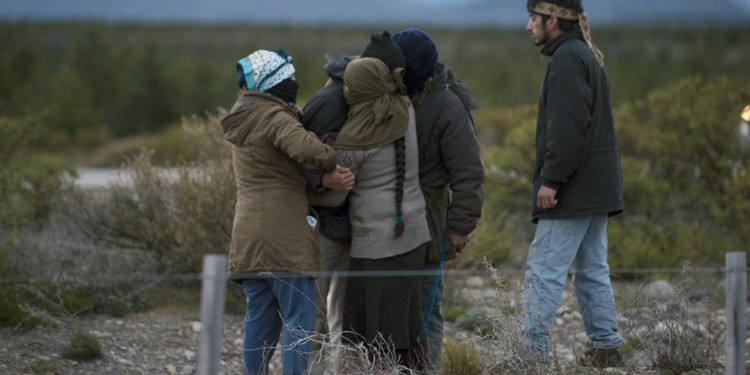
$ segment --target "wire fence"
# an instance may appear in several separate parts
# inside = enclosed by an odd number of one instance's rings
[[[726,280],[726,341],[725,345],[726,355],[726,374],[731,375],[745,374],[746,343],[747,331],[747,266],[746,253],[742,252],[726,253],[725,267],[691,269],[687,267],[678,269],[653,269],[647,271],[655,273],[693,272],[698,273],[724,273]],[[224,288],[228,278],[225,272],[226,266],[226,257],[222,255],[209,255],[204,258],[204,273],[207,277],[203,279],[201,299],[201,321],[218,333],[202,332],[200,345],[201,351],[199,366],[199,375],[215,375],[219,373],[220,356],[217,352],[221,339],[219,330],[223,317],[223,303],[217,303],[217,299],[223,302]],[[380,271],[376,272],[350,272],[348,277],[363,277],[397,275],[403,276],[405,272]],[[413,276],[437,275],[435,271],[426,273],[417,270],[408,272]],[[498,271],[491,272],[487,270],[478,275],[497,275]],[[456,270],[465,275],[464,271],[477,271],[475,270]],[[521,270],[513,269],[517,275]]]
[[[442,276],[473,277],[491,277],[495,275],[506,276],[521,276],[525,273],[523,269],[499,268],[492,271],[485,269],[453,269],[431,270],[367,271],[328,271],[304,273],[272,272],[234,273],[227,276],[230,281],[237,280],[266,278],[271,276],[283,278],[312,277],[321,278],[342,277],[346,278],[367,277],[422,276],[434,276],[439,274]],[[64,277],[23,276],[0,279],[0,285],[16,285],[23,284],[27,285],[44,284],[76,284],[136,283],[149,282],[191,281],[198,281],[204,278],[204,273],[132,273],[130,274],[114,275],[110,274],[97,276]],[[610,275],[647,275],[702,274],[714,274],[719,275],[738,268],[736,267],[690,267],[686,268],[627,268],[610,270]],[[744,267],[745,272],[750,272],[750,267]],[[575,271],[569,273],[574,275]]]
[[[208,255],[204,260],[203,273],[140,273],[72,276],[54,277],[43,275],[24,276],[0,279],[0,285],[37,285],[41,284],[104,285],[127,283],[139,284],[169,282],[201,282],[201,322],[204,328],[201,332],[198,370],[201,375],[218,374],[218,367],[221,360],[221,328],[228,282],[246,279],[276,277],[308,277],[312,276],[320,278],[337,277],[353,278],[358,277],[376,277],[409,276],[419,277],[441,275],[446,278],[467,278],[471,277],[488,278],[499,276],[522,277],[525,270],[516,268],[482,269],[452,269],[430,270],[388,271],[349,271],[317,272],[309,274],[269,272],[264,273],[226,274],[226,255]],[[745,374],[746,346],[747,274],[750,270],[747,265],[745,252],[727,253],[725,267],[638,268],[610,269],[611,276],[648,275],[707,275],[713,280],[723,279],[723,288],[715,288],[711,292],[721,293],[721,289],[725,291],[726,333],[726,374]]]

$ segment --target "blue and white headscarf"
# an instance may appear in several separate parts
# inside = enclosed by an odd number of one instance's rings
[[[291,56],[287,56],[283,49],[276,49],[275,51],[261,50],[256,51],[246,57],[239,60],[236,65],[238,82],[238,85],[241,89],[244,85],[248,90],[264,92],[286,79],[290,77],[295,73],[295,69],[292,63],[293,59]]]

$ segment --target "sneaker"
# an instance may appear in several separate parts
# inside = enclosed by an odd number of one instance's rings
[[[578,361],[581,366],[600,368],[617,367],[624,367],[624,361],[621,353],[617,348],[609,349],[589,348],[591,349],[586,350],[583,357]]]

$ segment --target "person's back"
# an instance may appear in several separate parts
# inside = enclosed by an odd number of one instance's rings
[[[329,78],[325,86],[316,92],[306,104],[303,111],[302,122],[305,129],[313,132],[327,144],[333,144],[339,132],[346,121],[349,109],[343,90],[344,83],[343,78],[348,63],[359,56],[349,56],[338,52],[326,53],[327,62],[324,66],[324,70]],[[335,207],[312,205],[320,216],[320,233],[330,239],[346,245],[350,240],[350,228],[346,211],[349,205],[345,201],[341,206]],[[381,60],[390,71],[400,67],[404,67],[403,55],[392,41],[389,33],[385,31],[382,33],[372,34],[369,43],[361,50],[361,57],[369,57]],[[307,188],[312,194],[325,192],[323,171],[307,170]],[[332,269],[322,269],[323,273]]]
[[[455,257],[463,248],[468,239],[468,235],[475,229],[480,217],[484,194],[482,186],[485,176],[481,153],[470,112],[476,105],[467,85],[457,79],[450,68],[438,62],[438,49],[431,37],[421,29],[405,29],[394,34],[394,40],[405,55],[407,63],[405,80],[407,91],[415,109],[419,150],[419,172],[420,182],[427,206],[427,217],[432,239],[425,262],[426,268],[435,271],[436,275],[425,276],[423,280],[422,299],[431,305],[426,307],[428,324],[425,333],[429,347],[430,371],[438,372],[443,334],[442,301],[443,287],[441,275],[442,263]]]
[[[372,58],[361,58],[350,62],[346,72],[344,93],[351,106],[348,118],[337,137],[334,146],[337,150],[341,165],[350,169],[357,177],[355,185],[348,195],[350,221],[352,225],[352,240],[351,257],[377,259],[398,255],[410,250],[429,239],[425,218],[425,205],[419,185],[418,148],[413,110],[406,97],[397,93],[399,83],[393,77],[399,77],[401,73],[397,71],[390,72],[382,61]],[[346,192],[333,192],[330,196],[338,196],[342,202]],[[335,205],[337,199],[329,200],[329,205]]]
[[[418,152],[413,111],[404,93],[401,81],[403,69],[389,70],[382,61],[371,58],[361,58],[348,63],[344,81],[344,92],[350,107],[347,123],[342,127],[335,144],[340,163],[348,167],[358,178],[349,197],[349,214],[352,225],[351,271],[388,272],[389,276],[361,277],[350,278],[347,284],[344,315],[344,335],[352,342],[364,341],[369,344],[378,346],[378,337],[385,337],[390,341],[403,364],[413,369],[421,368],[422,347],[419,343],[419,334],[424,323],[419,278],[411,275],[391,275],[395,271],[410,271],[423,269],[427,245],[430,238],[425,216],[425,206],[418,180]]]
[[[237,197],[227,269],[241,282],[246,299],[245,332],[242,352],[246,374],[264,374],[268,372],[270,359],[281,337],[281,352],[284,374],[306,374],[310,347],[308,338],[314,328],[314,280],[311,274],[317,271],[319,264],[317,244],[306,219],[308,213],[302,162],[326,170],[337,170],[335,150],[321,143],[302,128],[295,107],[297,88],[291,57],[282,50],[258,50],[237,62],[238,85],[242,91],[230,114],[220,121],[225,138],[232,146],[234,171],[237,182]]]
[[[418,174],[418,150],[413,110],[409,109],[409,126],[403,142],[403,180],[401,217],[405,225],[403,234],[397,237],[394,230],[397,214],[396,206],[390,202],[396,202],[398,173],[396,144],[392,143],[378,148],[351,152],[351,158],[340,159],[342,163],[353,163],[345,166],[353,170],[358,179],[349,196],[350,205],[349,213],[352,230],[352,240],[350,255],[357,258],[379,259],[401,254],[415,248],[429,239],[425,217],[425,204],[420,188]]]
[[[476,104],[465,84],[457,79],[450,68],[438,62],[427,93],[415,107],[420,155],[420,181],[428,203],[434,205],[428,212],[432,211],[436,218],[431,225],[433,240],[433,248],[428,259],[434,262],[439,261],[442,248],[446,250],[445,260],[453,259],[462,249],[451,242],[444,244],[445,238],[454,235],[466,237],[475,229],[479,221],[484,198],[483,184],[486,178],[479,145],[470,111],[476,108]]]
[[[316,332],[329,332],[335,344],[342,329],[344,295],[347,279],[338,275],[349,268],[349,253],[352,229],[349,218],[349,199],[344,200],[340,205],[331,207],[323,204],[316,204],[316,196],[325,192],[329,183],[322,171],[307,170],[307,186],[313,208],[318,212],[320,233],[318,237],[321,253],[321,273],[327,275],[332,273],[332,277],[322,276],[317,279],[319,295]],[[306,129],[314,132],[326,143],[332,145],[348,117],[349,107],[343,92],[343,80],[347,64],[359,56],[350,56],[335,52],[326,54],[324,70],[329,78],[325,86],[313,95],[307,103],[303,113],[303,123]],[[403,54],[391,39],[388,31],[372,35],[369,42],[359,54],[363,57],[377,58],[385,64],[390,72],[398,68],[404,68]],[[323,373],[322,364],[316,363],[313,370],[313,374]],[[315,344],[315,350],[319,350],[319,346]]]
[[[254,272],[299,272],[311,274],[319,269],[318,251],[315,239],[305,219],[308,212],[304,186],[303,162],[331,169],[336,166],[334,151],[307,135],[300,125],[296,113],[283,101],[266,93],[246,90],[238,99],[231,113],[221,121],[225,137],[232,145],[234,166],[237,183],[237,204],[229,260],[229,272],[239,273]]]

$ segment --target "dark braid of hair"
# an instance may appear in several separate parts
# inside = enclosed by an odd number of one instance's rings
[[[402,137],[394,141],[396,160],[397,177],[396,180],[396,214],[395,237],[398,238],[402,236],[405,227],[402,214],[402,205],[404,192],[405,170],[406,157],[405,154],[405,138]]]

